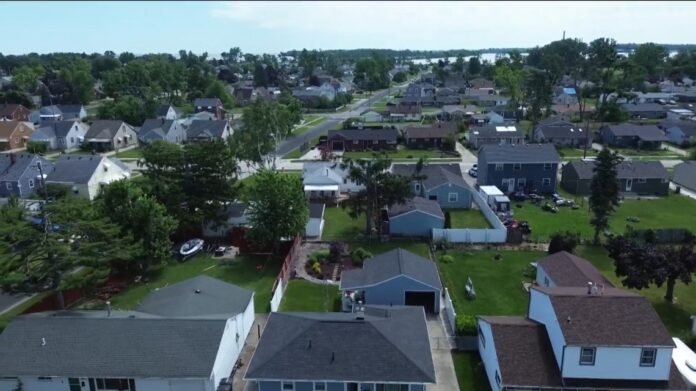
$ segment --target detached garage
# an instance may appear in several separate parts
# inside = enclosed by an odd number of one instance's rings
[[[341,274],[340,289],[343,294],[343,311],[354,311],[358,302],[370,305],[405,305],[422,306],[427,313],[439,313],[442,286],[437,268],[434,262],[403,249],[398,248],[371,258],[365,261],[362,269],[345,271]]]

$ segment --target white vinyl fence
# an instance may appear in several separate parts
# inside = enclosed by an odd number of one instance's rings
[[[445,293],[444,304],[446,315],[447,321],[450,327],[451,332],[454,333],[456,332],[456,312],[451,298],[449,293],[448,288],[445,287]]]
[[[283,279],[279,278],[276,285],[275,290],[273,293],[270,304],[272,312],[277,312],[278,310],[284,294]]]
[[[505,243],[507,238],[507,229],[502,222],[479,193],[472,193],[473,200],[484,215],[486,219],[493,228],[479,229],[460,228],[440,229],[436,228],[432,229],[432,237],[433,241],[437,241],[444,240],[451,243]]]

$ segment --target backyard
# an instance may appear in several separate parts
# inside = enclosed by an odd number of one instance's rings
[[[334,207],[326,207],[324,215],[325,224],[322,236],[322,240],[354,240],[363,235],[365,226],[365,218],[362,216],[356,219],[352,219],[349,215],[347,209],[344,209],[339,206]]]
[[[288,286],[280,306],[280,311],[327,312],[336,311],[340,311],[340,297],[337,285],[320,284],[298,279],[289,281]]]
[[[557,148],[558,153],[562,159],[579,159],[587,157],[595,157],[597,154],[599,152],[589,147],[586,152],[582,149],[576,148],[569,148]]]
[[[255,309],[257,313],[269,312],[269,308],[273,285],[280,269],[280,261],[265,256],[261,257],[239,256],[227,264],[204,255],[182,263],[174,261],[160,267],[152,272],[147,282],[136,284],[112,298],[111,302],[115,309],[134,309],[142,299],[155,289],[203,274],[253,290],[255,294]]]
[[[452,351],[452,357],[460,391],[490,391],[490,386],[486,377],[485,371],[478,352],[466,352]]]
[[[472,208],[473,209],[456,209],[448,210],[450,217],[451,228],[491,228],[490,224],[480,210]]]

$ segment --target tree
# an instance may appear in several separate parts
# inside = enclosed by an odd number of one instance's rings
[[[544,113],[548,114],[552,100],[553,86],[547,72],[536,70],[531,70],[528,74],[525,80],[525,91],[529,108],[529,114],[534,127],[541,120]]]
[[[668,57],[668,52],[664,47],[653,43],[646,43],[637,46],[631,57],[631,58],[636,64],[644,69],[649,80],[654,81],[659,80],[660,72],[663,68],[665,61]]]
[[[396,83],[402,83],[406,82],[407,78],[407,77],[406,73],[400,71],[400,72],[395,73],[392,80]]]
[[[508,96],[510,95],[509,108],[518,112],[522,97],[523,75],[521,70],[517,70],[506,64],[500,66],[496,66],[494,79],[497,85],[502,86]]]
[[[309,218],[308,208],[301,180],[298,176],[285,174],[277,171],[263,169],[254,176],[254,180],[245,192],[249,208],[249,221],[250,225],[249,236],[251,240],[262,248],[272,247],[274,252],[276,252],[282,238],[291,238],[298,234],[303,233]]]
[[[617,167],[622,159],[616,152],[612,152],[608,148],[604,148],[598,154],[595,163],[594,172],[590,187],[591,189],[589,200],[590,209],[593,215],[590,221],[595,230],[594,237],[595,244],[599,244],[599,234],[609,226],[609,219],[619,202],[619,184],[617,176]]]
[[[254,79],[254,85],[258,87],[268,87],[268,79],[266,71],[264,64],[258,63],[255,66],[253,75]]]
[[[404,203],[411,194],[411,177],[396,175],[388,171],[392,161],[383,153],[381,154],[373,154],[373,159],[362,159],[354,160],[346,157],[340,166],[348,171],[348,180],[365,187],[340,205],[344,208],[348,208],[350,216],[355,219],[364,214],[366,219],[365,235],[370,236],[373,231],[373,227],[377,227],[377,231],[381,234],[381,217],[380,212],[384,206]]]
[[[76,103],[85,104],[92,100],[94,93],[94,79],[91,73],[91,63],[85,59],[78,58],[59,70],[59,76],[65,83],[67,87],[67,93],[63,100],[67,103]]]
[[[44,75],[45,71],[43,67],[37,65],[35,66],[23,66],[15,70],[13,76],[13,82],[20,90],[32,93],[36,90],[38,83],[39,79]]]
[[[388,59],[375,53],[373,56],[358,60],[355,65],[354,76],[354,82],[361,88],[370,91],[374,91],[380,89],[388,88],[390,85],[389,71],[393,68],[393,59]]]
[[[235,103],[234,97],[229,93],[229,91],[224,83],[218,80],[212,80],[209,85],[205,90],[204,95],[208,97],[216,97],[220,99],[226,109],[230,109],[234,107]]]
[[[696,255],[694,251],[695,240],[693,235],[689,235],[682,243],[676,246],[662,246],[654,243],[625,236],[618,236],[611,239],[607,245],[609,255],[614,261],[617,276],[623,277],[622,284],[627,287],[637,289],[648,289],[652,283],[660,287],[666,283],[665,299],[672,303],[674,299],[674,290],[677,280],[687,284],[692,283],[693,275],[696,270]]]
[[[465,62],[464,58],[460,55],[458,55],[455,62],[452,66],[452,71],[459,75],[460,77],[463,72],[464,72]]]
[[[597,89],[597,107],[605,105],[607,101],[608,94],[612,92],[610,87],[614,73],[614,67],[618,59],[618,55],[616,47],[616,43],[613,39],[603,38],[599,38],[591,42],[587,50],[587,57],[588,75],[595,84]]]
[[[580,237],[578,233],[569,231],[564,231],[562,232],[557,232],[551,235],[548,251],[548,254],[552,254],[563,251],[573,253],[575,249],[579,243]]]
[[[468,66],[468,75],[471,76],[475,76],[481,73],[482,68],[480,59],[476,56],[474,56],[469,59]]]
[[[126,95],[105,103],[98,108],[97,115],[100,119],[119,119],[133,125],[138,125],[143,123],[146,119],[154,116],[156,108],[156,102],[150,100],[144,101],[134,96]]]

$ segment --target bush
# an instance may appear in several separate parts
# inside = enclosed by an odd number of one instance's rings
[[[453,257],[450,255],[442,255],[440,258],[440,262],[442,263],[449,264],[453,262]]]
[[[330,246],[329,254],[328,259],[331,262],[336,263],[340,261],[341,257],[345,251],[345,244],[342,242],[332,242]]]
[[[316,275],[320,276],[321,274],[321,266],[319,262],[315,261],[312,264],[312,270]]]
[[[361,247],[359,247],[351,252],[351,257],[353,264],[353,265],[361,267],[366,259],[370,258],[373,256],[370,252],[366,250]]]
[[[562,232],[557,232],[551,235],[551,239],[549,245],[548,254],[552,254],[563,251],[566,251],[573,254],[575,248],[579,243],[580,237],[578,233],[567,231]]]
[[[475,317],[471,315],[465,315],[457,315],[455,324],[456,330],[456,334],[462,336],[477,336],[477,322]]]
[[[312,264],[317,263],[324,263],[328,262],[329,256],[330,255],[328,250],[320,250],[311,254],[310,259],[312,263]]]
[[[451,219],[450,212],[446,210],[445,215],[444,228],[447,229],[448,229],[452,228],[451,223]]]
[[[39,154],[41,155],[46,153],[48,149],[48,143],[30,141],[27,145],[26,150],[31,153],[35,154]]]

